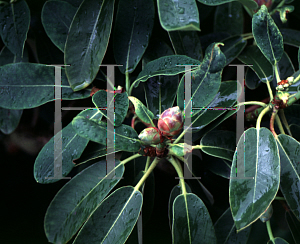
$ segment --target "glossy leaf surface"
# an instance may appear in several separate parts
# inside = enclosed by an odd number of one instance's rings
[[[173,216],[172,235],[173,243],[176,244],[199,244],[213,244],[217,243],[214,229],[213,224],[207,209],[202,201],[199,197],[192,193],[188,193],[186,194],[182,194],[176,197],[173,204]],[[200,228],[199,223],[202,223]]]
[[[236,228],[234,224],[234,221],[231,214],[230,208],[228,208],[217,221],[214,226],[215,228],[216,233],[217,241],[218,244],[246,244],[250,234],[251,226],[250,226],[244,230],[238,233],[237,234]]]
[[[146,123],[151,123],[154,117],[153,113],[149,110],[146,107],[140,100],[132,96],[128,96],[129,100],[133,103],[135,111],[136,114],[138,118],[142,121]]]
[[[125,93],[116,93],[114,96],[114,101],[110,101],[115,103],[114,104],[114,118],[112,118],[111,123],[114,120],[114,125],[117,126],[121,125],[125,118],[126,117],[129,105],[128,97],[127,92],[123,92]],[[104,90],[100,90],[94,94],[92,98],[92,100],[96,107],[99,108],[99,112],[102,113],[107,119],[107,92]]]
[[[119,244],[123,244],[127,239],[136,224],[142,205],[143,197],[140,191],[136,191],[132,186],[125,186],[116,190],[102,202],[85,224],[74,241],[74,244],[83,243],[96,243]]]
[[[215,13],[214,24],[214,32],[226,32],[230,34],[231,35],[239,35],[243,33],[243,24],[244,20],[243,15],[243,10],[242,5],[238,2],[235,1],[227,3],[217,6]]]
[[[207,48],[205,56],[200,66],[196,70],[191,72],[192,85],[191,86],[191,101],[188,101],[189,104],[192,100],[191,108],[198,108],[198,110],[193,110],[192,116],[194,116],[200,111],[199,108],[202,108],[208,105],[213,99],[217,93],[220,87],[221,81],[221,75],[226,61],[226,57],[221,51],[219,47],[220,43],[213,43]],[[184,110],[184,105],[185,95],[184,91],[185,81],[185,75],[181,80],[178,88],[177,97],[177,104],[181,110]]]
[[[170,56],[167,56],[159,58],[148,63],[145,67],[139,74],[135,82],[135,87],[139,86],[139,82],[144,82],[151,77],[162,75],[167,75],[171,76],[179,74],[185,72],[185,68],[184,64],[195,65],[200,65],[200,61],[193,59],[183,55],[174,55]],[[176,66],[179,65],[181,66]]]
[[[198,9],[195,0],[180,1],[172,0],[157,0],[158,12],[160,23],[163,29],[167,31],[174,31],[178,30],[185,31],[200,31],[200,22]]]
[[[249,128],[241,137],[238,143],[237,149],[234,156],[231,171],[231,176],[229,190],[229,198],[231,211],[238,231],[244,229],[258,219],[268,207],[276,196],[279,187],[280,175],[280,168],[278,150],[274,136],[267,128],[262,128],[258,131],[254,128]],[[246,160],[244,164],[244,170],[246,171],[240,173],[239,178],[244,177],[252,177],[249,179],[238,179],[236,175],[236,169],[239,170],[241,161],[237,163],[237,150],[241,150]]]
[[[197,0],[200,2],[206,5],[214,6],[219,5],[226,3],[233,2],[233,1],[237,1],[244,5],[245,6],[252,9],[257,9],[258,7],[257,3],[253,0]]]
[[[253,45],[254,46],[250,46],[246,47],[244,51],[239,55],[238,59],[244,63],[252,66],[249,67],[256,73],[256,74],[260,79],[263,82],[271,81],[273,78],[273,68],[271,64],[265,57],[258,47]]]
[[[194,59],[201,61],[202,59],[202,53],[201,44],[197,31],[170,31],[172,32],[168,32],[170,39],[171,42],[176,55],[185,55]]]
[[[18,125],[20,120],[23,113],[23,110],[12,110],[1,108],[0,109],[0,129],[3,134],[10,134],[16,129]]]
[[[152,30],[154,22],[155,9],[154,8],[153,0],[142,2],[144,1],[134,0],[129,2],[124,0],[119,2],[115,25],[114,34],[114,40],[113,44],[114,52],[114,56],[117,64],[120,64],[124,66],[119,66],[120,71],[124,74],[127,72],[132,73],[138,64],[142,57],[148,45]]]
[[[55,243],[65,243],[72,238],[89,216],[97,207],[100,203],[109,193],[120,180],[124,172],[124,165],[120,164],[120,160],[116,160],[116,166],[113,171],[106,174],[106,159],[90,166],[78,174],[67,183],[56,195],[49,206],[46,213],[44,222],[46,235],[49,241]]]
[[[69,83],[73,90],[76,91],[83,89],[89,85],[93,81],[96,76],[106,51],[111,30],[114,7],[114,0],[103,0],[99,1],[89,0],[84,0],[77,11],[71,24],[65,47],[64,56],[65,64],[70,65],[65,68]]]
[[[86,146],[88,142],[88,140],[77,135],[73,129],[71,122],[66,127],[62,129],[61,133],[62,137],[62,148],[61,152],[54,151],[54,137],[52,137],[48,143],[44,146],[38,155],[35,161],[34,168],[34,176],[35,180],[39,183],[46,184],[55,182],[60,179],[47,179],[44,177],[54,177],[54,164],[60,163],[57,162],[57,158],[54,158],[54,153],[58,154],[62,154],[62,176],[58,177],[63,177],[67,176],[70,171],[72,170],[75,165],[72,160],[79,158],[81,154]]]
[[[222,40],[222,43],[225,45],[220,47],[221,51],[223,52],[226,57],[226,62],[225,66],[226,66],[230,63],[237,57],[239,56],[239,55],[247,45],[247,41],[240,36],[233,36]]]
[[[235,144],[236,135],[234,132],[228,131],[215,130],[215,131],[208,132],[201,140],[200,142],[201,150],[209,155],[225,159],[231,161],[232,161],[235,150],[236,145]]]
[[[78,135],[92,141],[99,143],[103,145],[110,145],[111,143],[107,138],[107,124],[102,121],[94,119],[88,119],[82,116],[77,116],[72,120],[73,127]],[[122,125],[115,128],[115,150],[121,150],[134,152],[139,150],[140,146],[140,142],[137,134],[135,130],[131,127],[127,125]]]
[[[280,156],[281,172],[280,189],[286,200],[290,208],[297,218],[300,220],[300,205],[299,201],[300,195],[300,167],[299,163],[300,153],[300,143],[293,138],[283,134],[279,134],[277,142]]]
[[[77,10],[77,8],[66,2],[62,1],[54,0],[50,0],[45,3],[42,10],[42,15],[41,17],[43,26],[48,36],[55,45],[64,53],[65,44],[71,23],[74,16]]]
[[[228,108],[232,107],[234,103],[235,104],[237,100],[237,95],[238,97],[241,92],[241,88],[240,84],[235,81],[224,81],[226,82],[221,82],[221,85],[219,90],[212,102],[210,102],[207,106],[208,109],[203,109],[198,112],[200,110],[196,110],[194,111],[198,113],[192,117],[193,131],[197,132],[195,131],[202,129],[207,125],[220,116],[224,113],[226,112],[227,108]],[[233,113],[235,112],[233,109]]]
[[[253,16],[252,23],[252,29],[253,35],[258,47],[270,63],[274,65],[281,59],[283,52],[283,38],[279,30],[274,21],[269,14],[266,6],[262,5],[259,11]]]
[[[30,11],[26,1],[23,0],[5,5],[0,8],[0,34],[4,44],[8,47],[11,52],[19,57],[23,57],[23,50],[29,27],[30,21]]]
[[[11,109],[21,109],[37,107],[50,101],[54,101],[54,90],[55,84],[54,67],[33,63],[18,63],[14,64],[10,64],[0,67],[0,93],[1,97],[0,102],[0,107]],[[61,95],[63,100],[69,100],[80,99],[89,97],[90,93],[87,89],[79,92],[74,92],[69,85],[63,68],[61,72],[62,78]]]

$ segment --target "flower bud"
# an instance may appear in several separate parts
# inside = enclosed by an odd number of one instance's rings
[[[160,143],[163,138],[162,137],[158,129],[154,127],[151,127],[144,129],[138,136],[141,141],[142,144],[145,145],[157,144]]]
[[[272,217],[273,211],[272,205],[271,205],[267,208],[269,209],[266,209],[264,213],[260,218],[261,221],[264,222],[268,221]]]
[[[158,122],[158,127],[161,132],[164,136],[173,136],[179,133],[183,126],[183,117],[181,112],[178,106],[174,107],[173,107],[166,110],[160,115]]]

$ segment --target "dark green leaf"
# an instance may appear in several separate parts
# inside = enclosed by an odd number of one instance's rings
[[[130,186],[126,186],[116,190],[100,204],[100,206],[96,209],[80,231],[73,244],[99,243],[116,244],[122,244],[125,242],[132,231],[137,221],[142,205],[143,197],[141,193]]]
[[[20,56],[18,56],[13,54],[7,47],[3,47],[3,48],[0,53],[0,66],[2,66],[11,63],[28,62],[28,53],[26,48],[24,48],[23,57],[22,59]]]
[[[200,31],[200,22],[198,9],[195,0],[188,0],[179,2],[174,0],[158,0],[157,2],[159,18],[162,28],[168,31],[182,30],[191,31]]]
[[[226,112],[227,108],[230,108],[236,103],[237,99],[241,92],[241,87],[239,83],[235,81],[228,81],[224,82],[221,82],[221,85],[219,91],[212,101],[207,106],[208,109],[202,109],[198,113],[199,109],[194,111],[198,112],[194,117],[194,114],[192,118],[193,130],[195,132],[198,130],[202,129],[207,125],[220,116],[224,113]],[[232,114],[235,113],[235,109],[232,113]],[[206,130],[205,133],[207,132]]]
[[[247,41],[240,36],[231,36],[233,37],[225,38],[227,39],[220,41],[225,45],[220,47],[222,52],[223,52],[226,57],[226,62],[225,66],[226,66],[234,60],[235,58],[239,56],[239,55],[247,45]]]
[[[289,125],[290,127],[290,128],[292,135],[294,138],[295,139],[298,141],[300,141],[300,126],[295,124]]]
[[[170,31],[172,32],[168,32],[174,51],[175,49],[175,54],[180,55],[185,55],[194,59],[201,61],[202,59],[202,54],[201,43],[197,32],[195,31]]]
[[[120,180],[124,172],[124,165],[118,160],[116,160],[116,166],[113,171],[106,174],[106,160],[103,160],[87,168],[78,174],[67,183],[56,195],[49,206],[46,213],[44,223],[46,236],[51,243],[65,243],[72,238],[89,216],[109,193]],[[96,242],[87,242],[91,244]]]
[[[173,219],[173,204],[176,197],[182,194],[182,189],[180,184],[177,185],[172,188],[169,198],[168,207],[168,213],[170,229],[172,229]],[[192,193],[191,189],[187,183],[185,183],[187,193]]]
[[[125,118],[126,117],[129,105],[128,97],[127,92],[123,92],[125,93],[116,93],[114,96],[114,101],[110,101],[115,103],[114,104],[114,118],[115,120],[114,125],[117,126],[121,125]],[[99,112],[102,113],[107,119],[107,110],[103,108],[107,108],[107,92],[104,90],[100,90],[94,94],[92,98],[92,100],[96,107],[99,108]]]
[[[296,243],[300,243],[300,223],[298,219],[294,216],[292,212],[288,211],[286,211],[285,216],[287,222],[292,235],[295,242]]]
[[[200,142],[201,150],[206,153],[212,156],[221,158],[226,159],[230,161],[232,161],[235,150],[236,145],[235,144],[236,135],[234,132],[228,131],[215,130],[215,131],[208,132],[201,140]]]
[[[173,216],[172,235],[173,243],[176,244],[199,244],[214,244],[217,242],[214,229],[213,224],[208,211],[202,201],[199,197],[192,193],[188,193],[186,194],[182,194],[176,197],[173,204]],[[201,223],[201,228],[199,228],[199,223]]]
[[[73,128],[70,122],[61,132],[62,144],[62,148],[61,152],[54,152],[54,137],[52,137],[48,143],[44,146],[37,157],[35,161],[34,168],[34,176],[35,180],[39,183],[46,184],[55,182],[60,179],[44,179],[47,177],[54,177],[54,164],[57,163],[57,158],[54,158],[54,153],[62,154],[62,177],[66,177],[71,170],[72,170],[75,165],[72,160],[79,158],[81,154],[86,146],[88,142],[88,140],[77,135]]]
[[[129,100],[133,103],[135,111],[135,113],[140,120],[146,123],[151,123],[154,117],[153,113],[149,110],[146,107],[141,101],[136,98],[132,96],[128,96]]]
[[[238,233],[237,234],[236,228],[234,224],[234,221],[231,214],[230,208],[228,208],[217,221],[214,225],[216,233],[217,241],[218,244],[246,244],[250,234],[251,226],[250,226],[244,230]]]
[[[168,56],[162,57],[148,63],[145,67],[139,74],[135,82],[135,86],[133,87],[138,87],[138,86],[140,82],[144,82],[151,77],[162,75],[167,75],[171,76],[179,74],[185,72],[185,68],[184,64],[195,65],[200,65],[200,61],[193,59],[183,55],[171,55],[173,56]],[[179,65],[181,66],[176,66]]]
[[[80,5],[84,0],[62,0],[69,3],[73,5],[73,6],[78,8]]]
[[[114,0],[103,0],[99,1],[89,0],[84,0],[77,11],[75,16],[71,24],[65,47],[65,64],[70,65],[66,67],[66,72],[70,85],[74,91],[77,91],[85,88],[93,81],[97,74],[107,48],[108,43],[111,30],[114,7]]]
[[[243,15],[243,10],[242,5],[238,2],[230,2],[218,6],[216,9],[215,13],[214,26],[214,32],[226,32],[230,34],[231,35],[239,35],[243,33],[243,24],[244,20]]]
[[[0,34],[4,43],[12,53],[19,57],[23,57],[23,50],[25,42],[27,38],[27,33],[29,29],[30,19],[30,11],[26,1],[22,0],[20,1],[14,2],[1,7],[0,10]]]
[[[118,9],[115,23],[114,36],[113,49],[114,47],[114,56],[117,64],[121,64],[124,66],[119,66],[120,71],[124,74],[133,72],[141,59],[148,45],[149,40],[151,35],[154,22],[155,10],[153,0],[142,2],[144,1],[135,0],[130,2],[130,4],[126,1],[119,1]]]
[[[233,162],[222,159],[210,156],[208,156],[208,158],[209,162],[206,165],[207,168],[213,173],[224,178],[229,179],[230,179],[230,175],[231,165],[232,163]]]
[[[266,244],[274,244],[272,243],[277,244],[290,244],[288,242],[281,238],[280,237],[276,237],[274,240],[274,242],[272,241],[268,241],[268,243]]]
[[[299,30],[287,29],[282,29],[280,30],[283,37],[283,41],[284,43],[292,46],[299,47],[300,45],[300,32]]]
[[[42,10],[42,15],[41,17],[43,26],[48,36],[55,45],[63,52],[64,50],[65,44],[71,23],[74,16],[76,12],[77,8],[66,2],[62,1],[54,0],[50,0],[45,3]]]
[[[99,143],[103,145],[110,145],[111,143],[107,138],[107,125],[105,122],[95,119],[88,119],[81,116],[77,116],[72,120],[73,127],[78,135],[92,141]],[[140,142],[138,136],[136,132],[132,127],[123,124],[120,126],[115,128],[115,150],[122,150],[131,152],[135,152],[139,150],[140,146]]]
[[[261,128],[258,130],[255,128],[249,128],[240,138],[233,160],[231,171],[231,176],[229,190],[229,196],[230,206],[237,230],[241,230],[249,226],[260,217],[269,206],[276,196],[279,187],[280,177],[280,163],[277,144],[273,135],[267,128]],[[237,150],[244,156],[246,163],[240,161],[239,164],[244,163],[244,172],[242,172],[238,175],[239,180],[236,175],[236,168],[238,171],[240,167],[237,163]],[[254,177],[254,179],[246,179],[240,177]]]
[[[264,5],[262,5],[259,11],[253,16],[252,23],[252,27],[253,35],[258,47],[271,64],[274,65],[279,62],[282,56],[283,52],[283,38],[279,30],[271,16],[269,15],[267,7]]]
[[[21,118],[23,111],[24,110],[10,110],[2,108],[0,108],[0,129],[2,133],[7,134],[11,134],[17,127]]]
[[[259,77],[257,75],[251,68],[247,68],[245,79],[246,86],[250,89],[253,90],[257,88],[261,83],[261,81]]]
[[[54,101],[54,90],[55,84],[54,67],[33,63],[18,63],[14,64],[10,64],[0,67],[0,96],[1,94],[0,106],[4,108],[13,109],[21,109],[37,107],[50,101]],[[62,76],[62,84],[61,95],[63,100],[70,100],[86,98],[90,96],[90,91],[86,89],[79,92],[74,92],[69,85],[63,68],[61,72]]]
[[[295,124],[299,125],[300,123],[300,104],[293,104],[293,106],[288,107],[284,109],[284,111],[288,124]]]
[[[169,56],[174,54],[174,53],[171,47],[163,41],[159,39],[152,39],[154,40],[150,42],[144,55],[143,56],[143,65],[145,65],[151,61],[152,61],[161,57],[165,56]]]
[[[297,218],[300,220],[300,205],[299,201],[300,195],[300,191],[299,187],[300,181],[300,166],[299,162],[300,152],[300,143],[293,138],[284,134],[280,134],[278,137],[277,142],[279,150],[280,158],[281,171],[280,186],[281,191],[285,198],[290,208]]]
[[[270,62],[267,60],[258,47],[253,45],[254,46],[249,46],[245,48],[243,52],[239,55],[238,59],[242,62],[246,64],[251,65],[253,65],[249,67],[255,72],[262,82],[272,81],[273,77],[273,68]]]
[[[221,51],[219,47],[220,43],[213,43],[207,48],[205,56],[200,66],[196,70],[191,72],[192,77],[191,96],[192,103],[191,107],[199,110],[193,110],[192,116],[194,116],[201,111],[199,108],[202,108],[206,106],[213,100],[217,93],[220,87],[221,81],[221,75],[226,61],[226,57]],[[185,75],[181,80],[178,88],[177,97],[177,104],[181,110],[184,110],[184,106],[188,106],[184,103],[185,97],[184,89],[185,83],[184,85]],[[190,103],[190,101],[187,102]]]
[[[257,3],[253,0],[197,0],[200,2],[206,5],[214,6],[219,5],[226,3],[233,2],[233,1],[237,1],[244,5],[245,6],[252,9],[257,9],[258,7]]]

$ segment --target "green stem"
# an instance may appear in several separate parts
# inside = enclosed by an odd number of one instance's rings
[[[233,106],[235,107],[245,105],[253,105],[264,106],[262,107],[266,106],[266,104],[262,102],[254,101],[250,101],[246,102],[239,103],[236,105]]]
[[[131,156],[126,159],[121,161],[121,164],[125,164],[124,165],[128,162],[132,160],[141,156],[142,156],[142,155],[138,153],[136,154],[135,154]]]
[[[276,115],[275,119],[278,127],[279,129],[281,134],[285,134],[283,127],[278,115]]]
[[[192,124],[188,126],[176,139],[173,143],[174,144],[178,143],[180,140],[192,125]]]
[[[130,87],[130,83],[129,74],[127,71],[125,74],[126,79],[125,82],[125,87],[126,91],[128,94],[129,97],[131,94]]]
[[[129,89],[129,91],[128,95],[131,95],[132,91],[132,89],[133,89],[135,84],[139,81],[141,80],[135,80],[131,85]]]
[[[147,157],[147,159],[145,167],[145,171],[147,171],[149,167],[151,161],[151,157]]]
[[[176,171],[179,178],[182,190],[182,194],[186,195],[185,194],[187,193],[186,189],[185,184],[183,173],[183,171],[180,163],[176,160],[175,160],[173,156],[172,156],[168,158],[168,161],[172,164]]]
[[[285,1],[286,0],[282,0],[270,14],[271,15],[273,15],[277,10],[279,8],[284,5]]]
[[[275,200],[285,200],[285,198],[283,197],[275,197]]]
[[[274,67],[275,70],[275,74],[277,83],[278,83],[282,80],[280,78],[278,68],[279,70],[277,62]]]
[[[285,116],[284,111],[285,110],[281,109],[279,110],[279,114],[284,125],[287,130],[289,135],[292,136],[292,134],[289,126]]]
[[[268,107],[265,107],[259,115],[259,116],[257,120],[256,125],[257,130],[261,129],[260,128],[260,125],[262,118],[271,108],[271,106],[266,106]]]
[[[267,230],[269,235],[270,240],[274,243],[276,243],[274,241],[274,237],[272,231],[270,223],[270,220],[266,221]]]
[[[268,91],[270,96],[270,101],[274,100],[273,99],[273,94],[272,90],[270,86],[270,82],[267,80],[266,84],[267,84]]]
[[[156,157],[152,163],[143,176],[134,188],[136,192],[137,191],[139,190],[139,189],[146,180],[150,174],[154,169],[158,163],[160,159]]]

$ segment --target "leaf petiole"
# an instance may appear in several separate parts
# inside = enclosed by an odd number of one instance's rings
[[[168,158],[168,161],[172,164],[176,171],[179,178],[182,190],[182,194],[186,195],[187,193],[184,180],[183,171],[181,166],[179,162],[175,159],[174,158],[173,156],[172,156]]]
[[[266,224],[269,237],[272,242],[275,243],[274,237],[272,231],[270,223],[270,220],[266,221]]]

